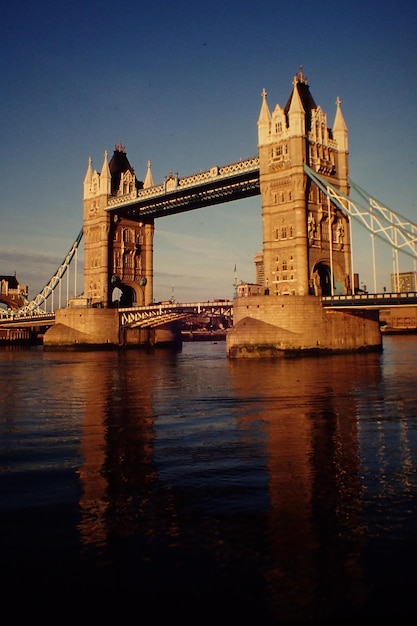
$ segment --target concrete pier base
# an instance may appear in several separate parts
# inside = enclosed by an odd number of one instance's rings
[[[44,334],[43,344],[45,348],[79,348],[84,346],[93,347],[97,346],[102,347],[117,347],[119,343],[118,314],[117,309],[105,309],[81,307],[68,308],[60,309],[55,312],[55,324]]]
[[[178,322],[171,322],[148,328],[120,328],[119,309],[82,307],[58,309],[55,314],[55,324],[44,334],[43,343],[45,349],[71,349],[92,348],[101,349],[106,348],[175,346],[181,343],[181,328]]]
[[[268,296],[236,297],[233,302],[233,328],[227,333],[226,342],[227,357],[232,358],[247,358],[297,356],[306,356],[310,354],[336,353],[358,351],[375,351],[382,350],[382,338],[379,322],[379,311],[358,309],[341,310],[323,308],[321,298],[313,296]]]

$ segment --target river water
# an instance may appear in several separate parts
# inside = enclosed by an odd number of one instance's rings
[[[262,626],[297,621],[352,621],[360,617],[416,617],[417,588],[417,336],[386,336],[382,353],[272,360],[228,361],[224,342],[188,342],[177,353],[160,349],[150,353],[140,350],[76,352],[44,351],[41,347],[0,349],[0,513],[3,614],[13,611],[14,623],[40,616],[44,623],[63,624],[82,617],[125,623],[229,624]]]

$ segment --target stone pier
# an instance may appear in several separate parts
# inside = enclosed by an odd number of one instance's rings
[[[120,317],[118,309],[90,308],[86,307],[60,309],[56,311],[55,324],[45,334],[43,341],[44,349],[94,349],[129,347],[151,347],[174,346],[181,342],[181,327],[179,322],[170,322],[151,328],[124,328],[120,326]]]
[[[234,299],[233,305],[233,327],[228,333],[226,339],[227,354],[229,358],[304,356],[312,354],[338,353],[356,351],[376,351],[382,349],[382,337],[379,324],[379,310],[337,310],[324,308],[320,298],[312,296],[253,296]]]

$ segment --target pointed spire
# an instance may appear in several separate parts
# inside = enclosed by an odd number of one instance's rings
[[[104,153],[104,157],[102,169],[100,175],[100,191],[108,195],[111,193],[111,175],[108,162],[108,154],[106,150]]]
[[[91,183],[92,177],[92,160],[91,155],[88,160],[88,164],[84,180],[84,184],[87,183]]]
[[[91,155],[88,160],[88,164],[85,176],[83,183],[84,191],[83,195],[84,199],[90,196],[91,192],[92,182],[93,171],[92,173],[92,160]]]
[[[271,115],[267,102],[267,92],[264,87],[261,94],[262,96],[262,103],[260,112],[258,120],[258,125],[262,123],[269,123],[271,120]]]
[[[293,88],[290,106],[288,112],[290,116],[293,113],[301,113],[305,114],[305,112],[299,92],[297,87],[298,81],[299,83],[298,77],[295,77],[293,83]]]
[[[339,97],[337,97],[336,102],[336,112],[332,132],[333,130],[333,137],[338,145],[338,149],[342,151],[348,151],[348,131],[341,108],[341,101]]]
[[[288,111],[288,118],[290,134],[299,136],[300,135],[305,136],[305,121],[306,113],[304,108],[302,102],[298,88],[298,82],[305,82],[305,78],[300,71],[299,75],[294,77],[293,84],[293,88],[290,105]],[[301,76],[303,80],[300,80]]]
[[[147,171],[143,185],[144,190],[145,189],[154,186],[154,182],[151,170],[151,163],[152,162],[148,161],[147,166]]]
[[[297,80],[297,82],[305,83],[306,84],[308,83],[307,78],[303,73],[302,67],[303,68],[302,64],[300,64],[300,69],[298,73],[295,77],[295,80]]]
[[[126,153],[126,150],[122,143],[122,141],[120,138],[119,141],[117,145],[115,145],[115,151],[120,152]]]
[[[271,114],[268,106],[266,97],[267,95],[265,88],[262,91],[262,103],[260,113],[258,119],[258,142],[260,145],[266,142],[270,136],[271,118]]]

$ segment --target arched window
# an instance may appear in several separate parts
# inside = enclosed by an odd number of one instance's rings
[[[133,241],[132,231],[129,229],[125,229],[123,232],[123,241],[126,243],[132,243]]]

